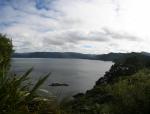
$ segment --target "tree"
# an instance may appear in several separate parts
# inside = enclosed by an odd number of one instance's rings
[[[7,73],[9,69],[8,69],[10,65],[9,65],[11,58],[12,52],[13,54],[13,49],[12,42],[6,35],[0,34],[0,114],[32,114],[37,112],[39,114],[44,114],[39,112],[42,110],[48,110],[47,107],[49,106],[50,100],[41,96],[39,96],[36,92],[37,90],[44,82],[49,76],[49,74],[46,75],[40,78],[35,85],[31,88],[29,84],[25,83],[28,81],[29,75],[31,73],[32,69],[30,69],[21,76],[19,76],[15,74],[11,74]],[[42,102],[46,107],[45,109],[42,104]],[[42,107],[44,108],[41,108]],[[33,113],[30,113],[31,112]]]
[[[7,67],[8,67],[8,65],[10,61],[11,56],[13,52],[13,51],[12,47],[13,49],[12,42],[7,36],[0,33],[0,71],[1,71]]]

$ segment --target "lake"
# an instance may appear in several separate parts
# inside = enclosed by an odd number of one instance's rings
[[[48,73],[51,72],[51,74],[47,81],[40,87],[43,89],[45,89],[49,91],[49,93],[44,93],[47,94],[51,94],[55,96],[59,99],[66,97],[69,97],[73,95],[78,93],[85,92],[93,87],[98,79],[103,76],[106,71],[108,71],[113,63],[112,62],[108,62],[96,60],[76,59],[60,59],[42,58],[13,58],[11,64],[12,64],[11,71],[15,72],[16,74],[20,74],[24,73],[28,69],[32,67],[34,67],[34,69],[32,73],[31,72],[31,77],[30,82],[31,80],[33,84],[34,83],[42,76],[43,76]],[[64,83],[70,85],[68,86],[62,86],[56,87],[48,86],[53,83]]]

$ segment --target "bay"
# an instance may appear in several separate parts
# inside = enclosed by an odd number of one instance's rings
[[[55,96],[59,99],[66,98],[64,97],[69,97],[78,93],[83,93],[90,89],[94,86],[96,81],[101,77],[103,76],[106,71],[108,71],[113,63],[111,62],[102,61],[98,60],[75,59],[61,59],[43,58],[13,58],[11,64],[11,72],[15,72],[17,74],[22,74],[30,68],[33,67],[34,69],[30,76],[31,77],[30,80],[33,84],[38,81],[39,78],[50,72],[51,72],[51,74],[47,81],[40,87],[43,89],[47,90],[51,95]],[[62,83],[70,85],[68,86],[48,86],[53,83]]]

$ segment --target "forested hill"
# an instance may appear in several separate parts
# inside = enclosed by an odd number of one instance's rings
[[[85,59],[96,59],[96,55],[92,54],[85,54],[70,52],[33,52],[31,53],[14,53],[13,56],[15,58],[70,58]]]
[[[110,53],[106,54],[96,55],[96,59],[105,61],[109,61],[118,62],[123,60],[129,56],[130,56],[134,55],[132,56],[136,55],[137,56],[150,57],[150,53],[144,52],[136,53],[138,52],[133,52],[129,53]]]
[[[150,62],[150,58],[149,53],[141,52],[143,53],[134,53],[122,54],[116,54],[112,53],[108,54],[110,56],[104,55],[101,57],[106,57],[108,61],[109,60],[113,58],[116,62],[111,66],[110,70],[105,73],[103,77],[102,77],[98,80],[93,88],[85,93],[80,93],[74,96],[74,99],[66,105],[68,112],[71,112],[71,114],[150,114]],[[111,57],[112,58],[107,58],[107,57]],[[114,56],[117,55],[119,56]]]
[[[135,54],[144,55],[149,57],[150,55],[150,53],[145,52],[137,53],[134,52],[130,53],[116,53],[100,54],[84,54],[80,53],[68,52],[34,52],[30,53],[14,53],[13,56],[15,58],[71,58],[84,59],[99,60],[108,61],[112,61],[116,62],[117,61],[122,60],[127,56],[130,54]]]

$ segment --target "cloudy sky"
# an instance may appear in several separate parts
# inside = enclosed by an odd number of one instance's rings
[[[70,52],[93,53],[99,53],[118,52],[145,51],[150,52],[150,1],[148,0],[0,0],[0,32],[8,35],[13,40],[14,48],[17,52],[49,51]]]

